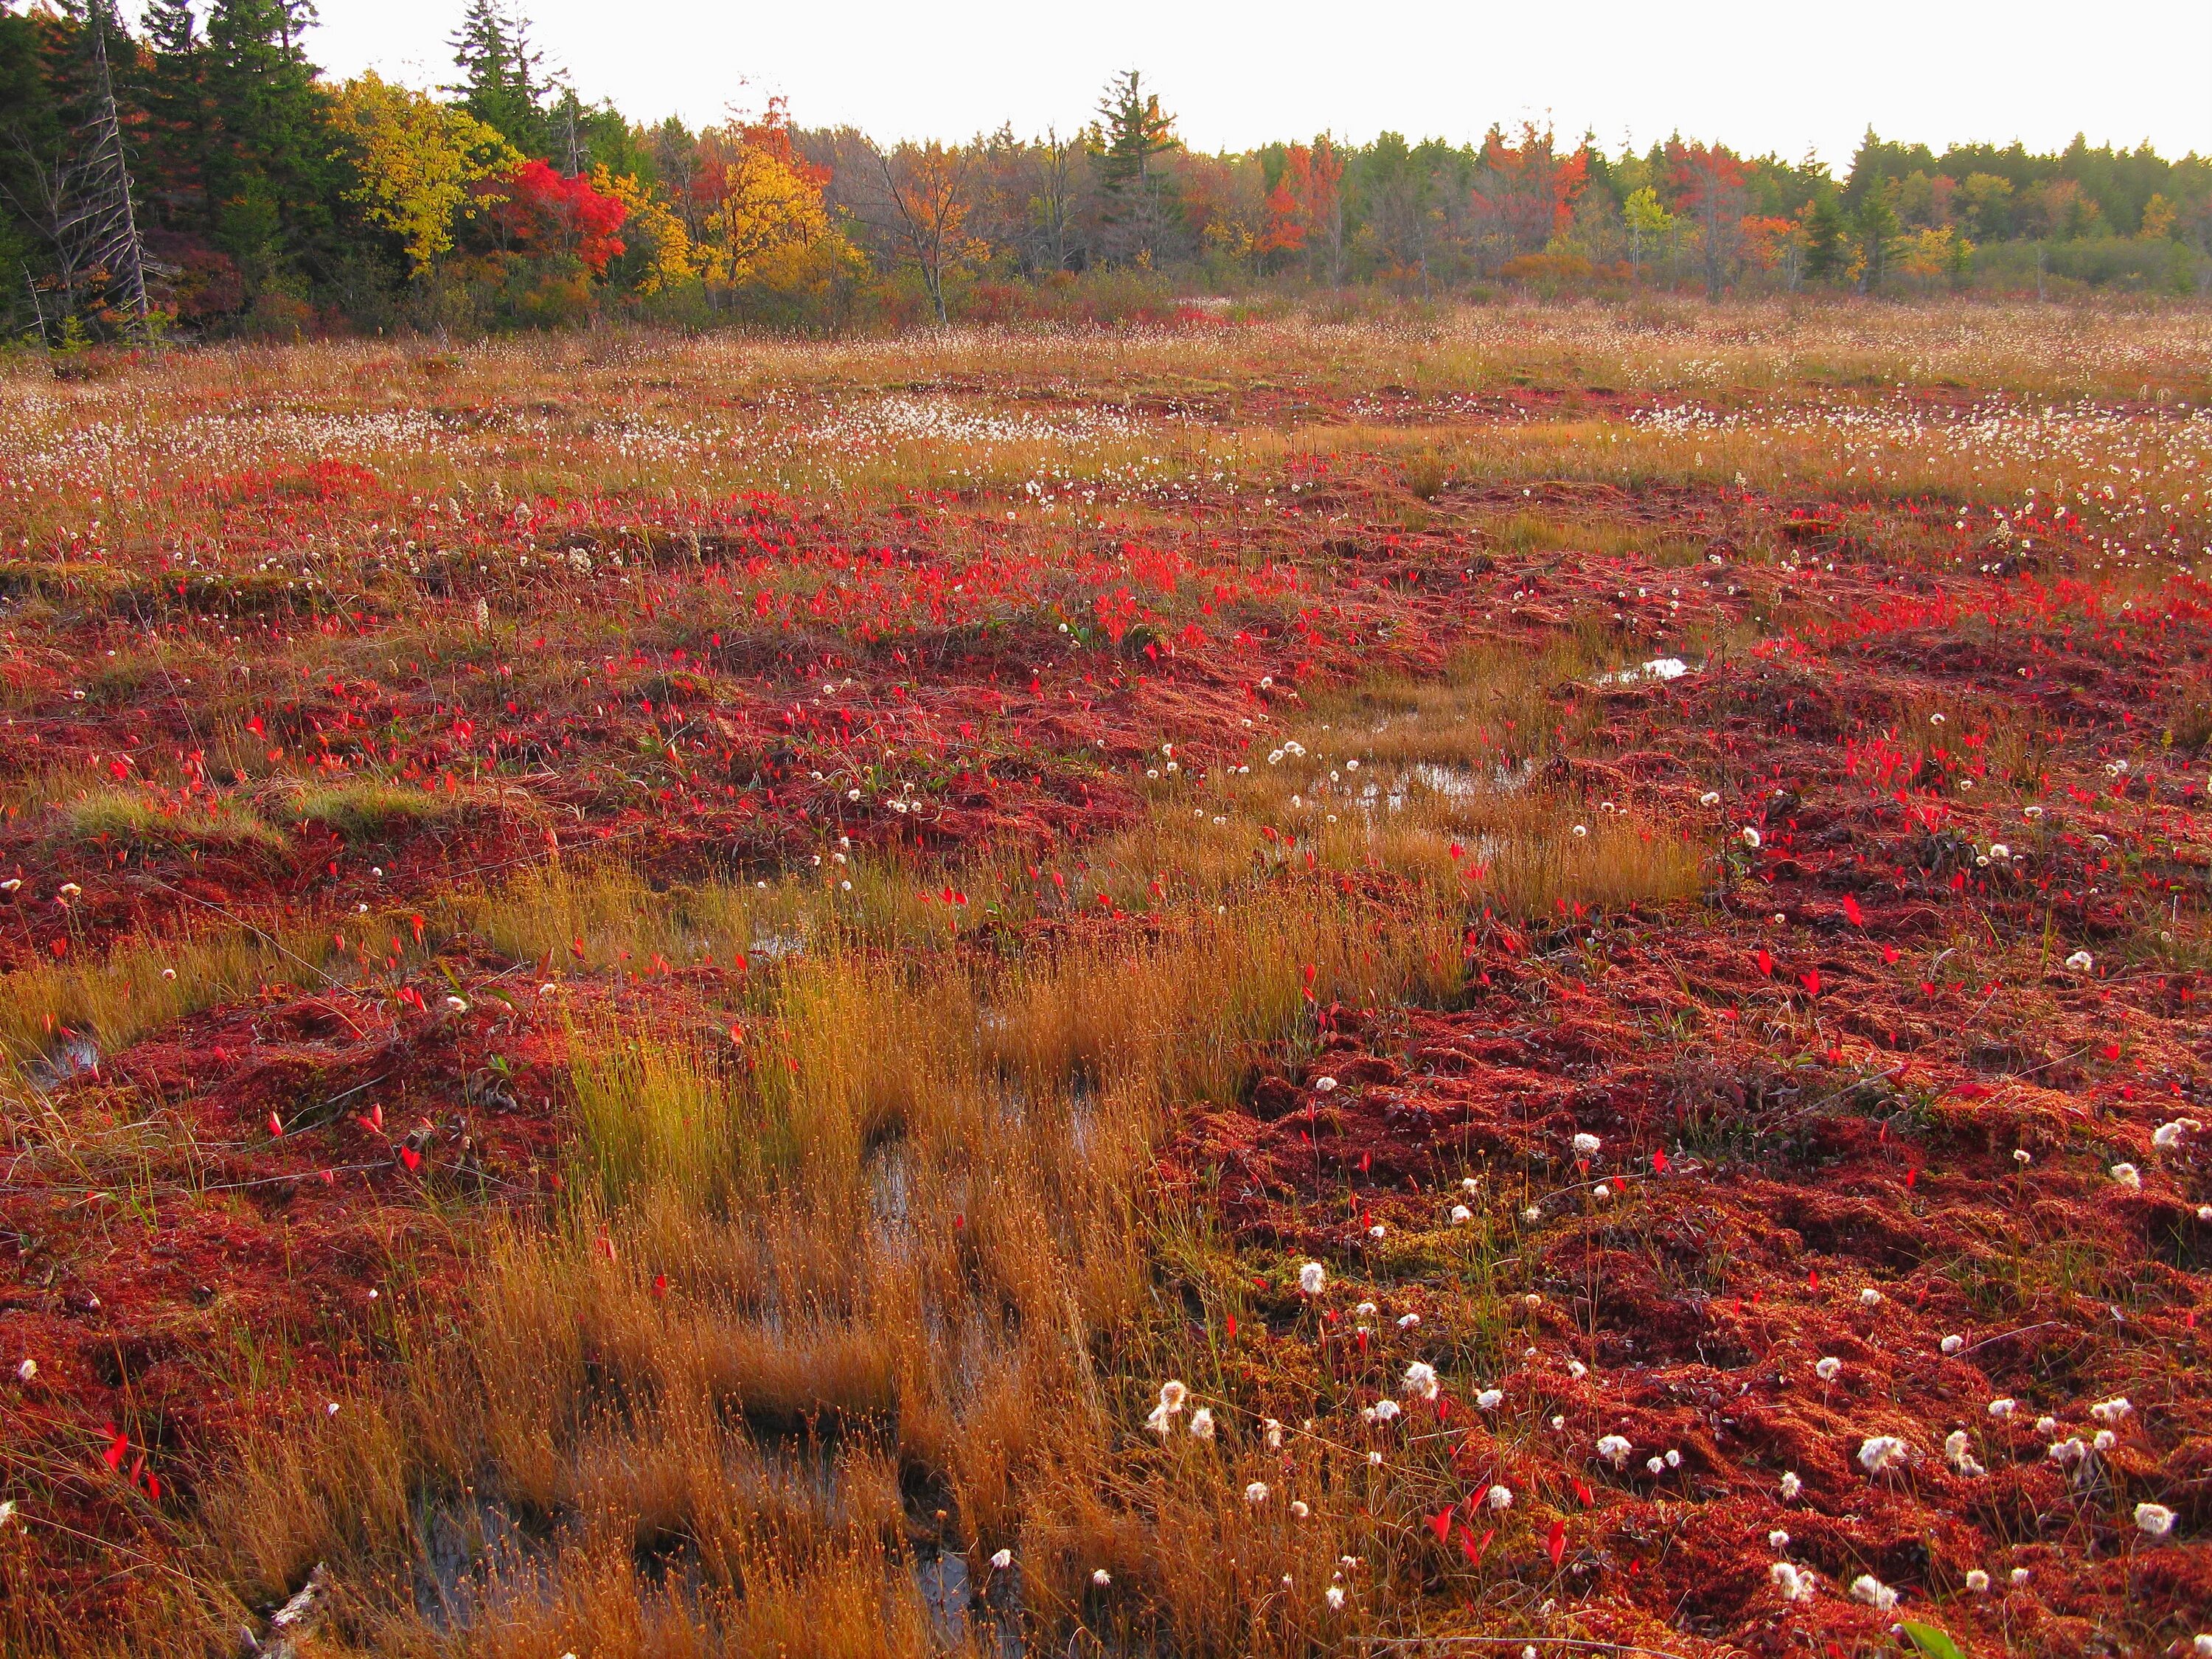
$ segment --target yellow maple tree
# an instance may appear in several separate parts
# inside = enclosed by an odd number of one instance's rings
[[[523,159],[496,131],[460,109],[367,72],[341,86],[333,100],[333,118],[357,181],[346,193],[372,222],[397,234],[407,255],[412,276],[422,276],[453,246],[454,222],[495,198],[474,191],[478,181],[514,167]]]

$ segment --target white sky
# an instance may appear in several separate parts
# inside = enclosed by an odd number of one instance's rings
[[[1140,67],[1194,148],[1237,148],[1326,131],[1363,142],[1383,128],[1459,141],[1478,137],[1492,119],[1550,118],[1565,137],[1592,128],[1609,151],[1632,133],[1639,149],[1675,130],[1794,159],[1813,148],[1840,173],[1865,126],[1902,139],[2021,141],[2037,149],[2063,147],[2075,132],[2129,147],[2147,137],[2166,155],[2212,151],[2212,4],[2204,0],[1867,0],[1815,5],[1782,0],[1686,0],[1670,7],[1614,0],[1503,4],[1496,1],[1133,0],[1079,6],[1026,0],[845,0],[830,6],[701,0],[527,0],[538,43],[590,100],[609,96],[634,119],[678,113],[695,125],[781,93],[802,125],[856,124],[880,137],[963,137],[1009,119],[1020,135],[1083,125],[1109,73]],[[447,47],[462,0],[321,0],[322,25],[308,40],[316,61],[340,76],[366,67],[425,87],[451,76]]]

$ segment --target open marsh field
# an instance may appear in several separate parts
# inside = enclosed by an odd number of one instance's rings
[[[56,1654],[430,1656],[1547,1654],[2186,1654],[2212,1626],[2212,311],[1644,302],[1107,331],[959,333],[820,343],[605,333],[465,348],[363,341],[0,369],[0,1650]]]

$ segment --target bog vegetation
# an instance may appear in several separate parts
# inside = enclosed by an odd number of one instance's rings
[[[1357,1654],[1581,1644],[1660,1653],[2188,1652],[2209,1626],[2205,986],[2212,338],[2201,313],[1935,301],[1913,309],[1650,297],[1110,330],[946,329],[836,341],[611,330],[466,345],[348,339],[0,366],[0,1647],[17,1654],[354,1653],[486,1655]]]

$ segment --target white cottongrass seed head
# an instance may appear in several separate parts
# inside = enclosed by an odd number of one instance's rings
[[[1893,1611],[1899,1599],[1898,1592],[1870,1574],[1861,1574],[1852,1581],[1850,1592],[1852,1599],[1881,1612]]]
[[[1857,1459],[1863,1468],[1870,1475],[1878,1474],[1895,1467],[1902,1466],[1910,1461],[1911,1450],[1907,1443],[1900,1437],[1891,1435],[1878,1435],[1864,1438],[1857,1454]]]
[[[1786,1560],[1774,1562],[1770,1567],[1770,1581],[1780,1592],[1785,1601],[1795,1602],[1808,1601],[1816,1594],[1817,1583],[1816,1576],[1811,1571]]]

